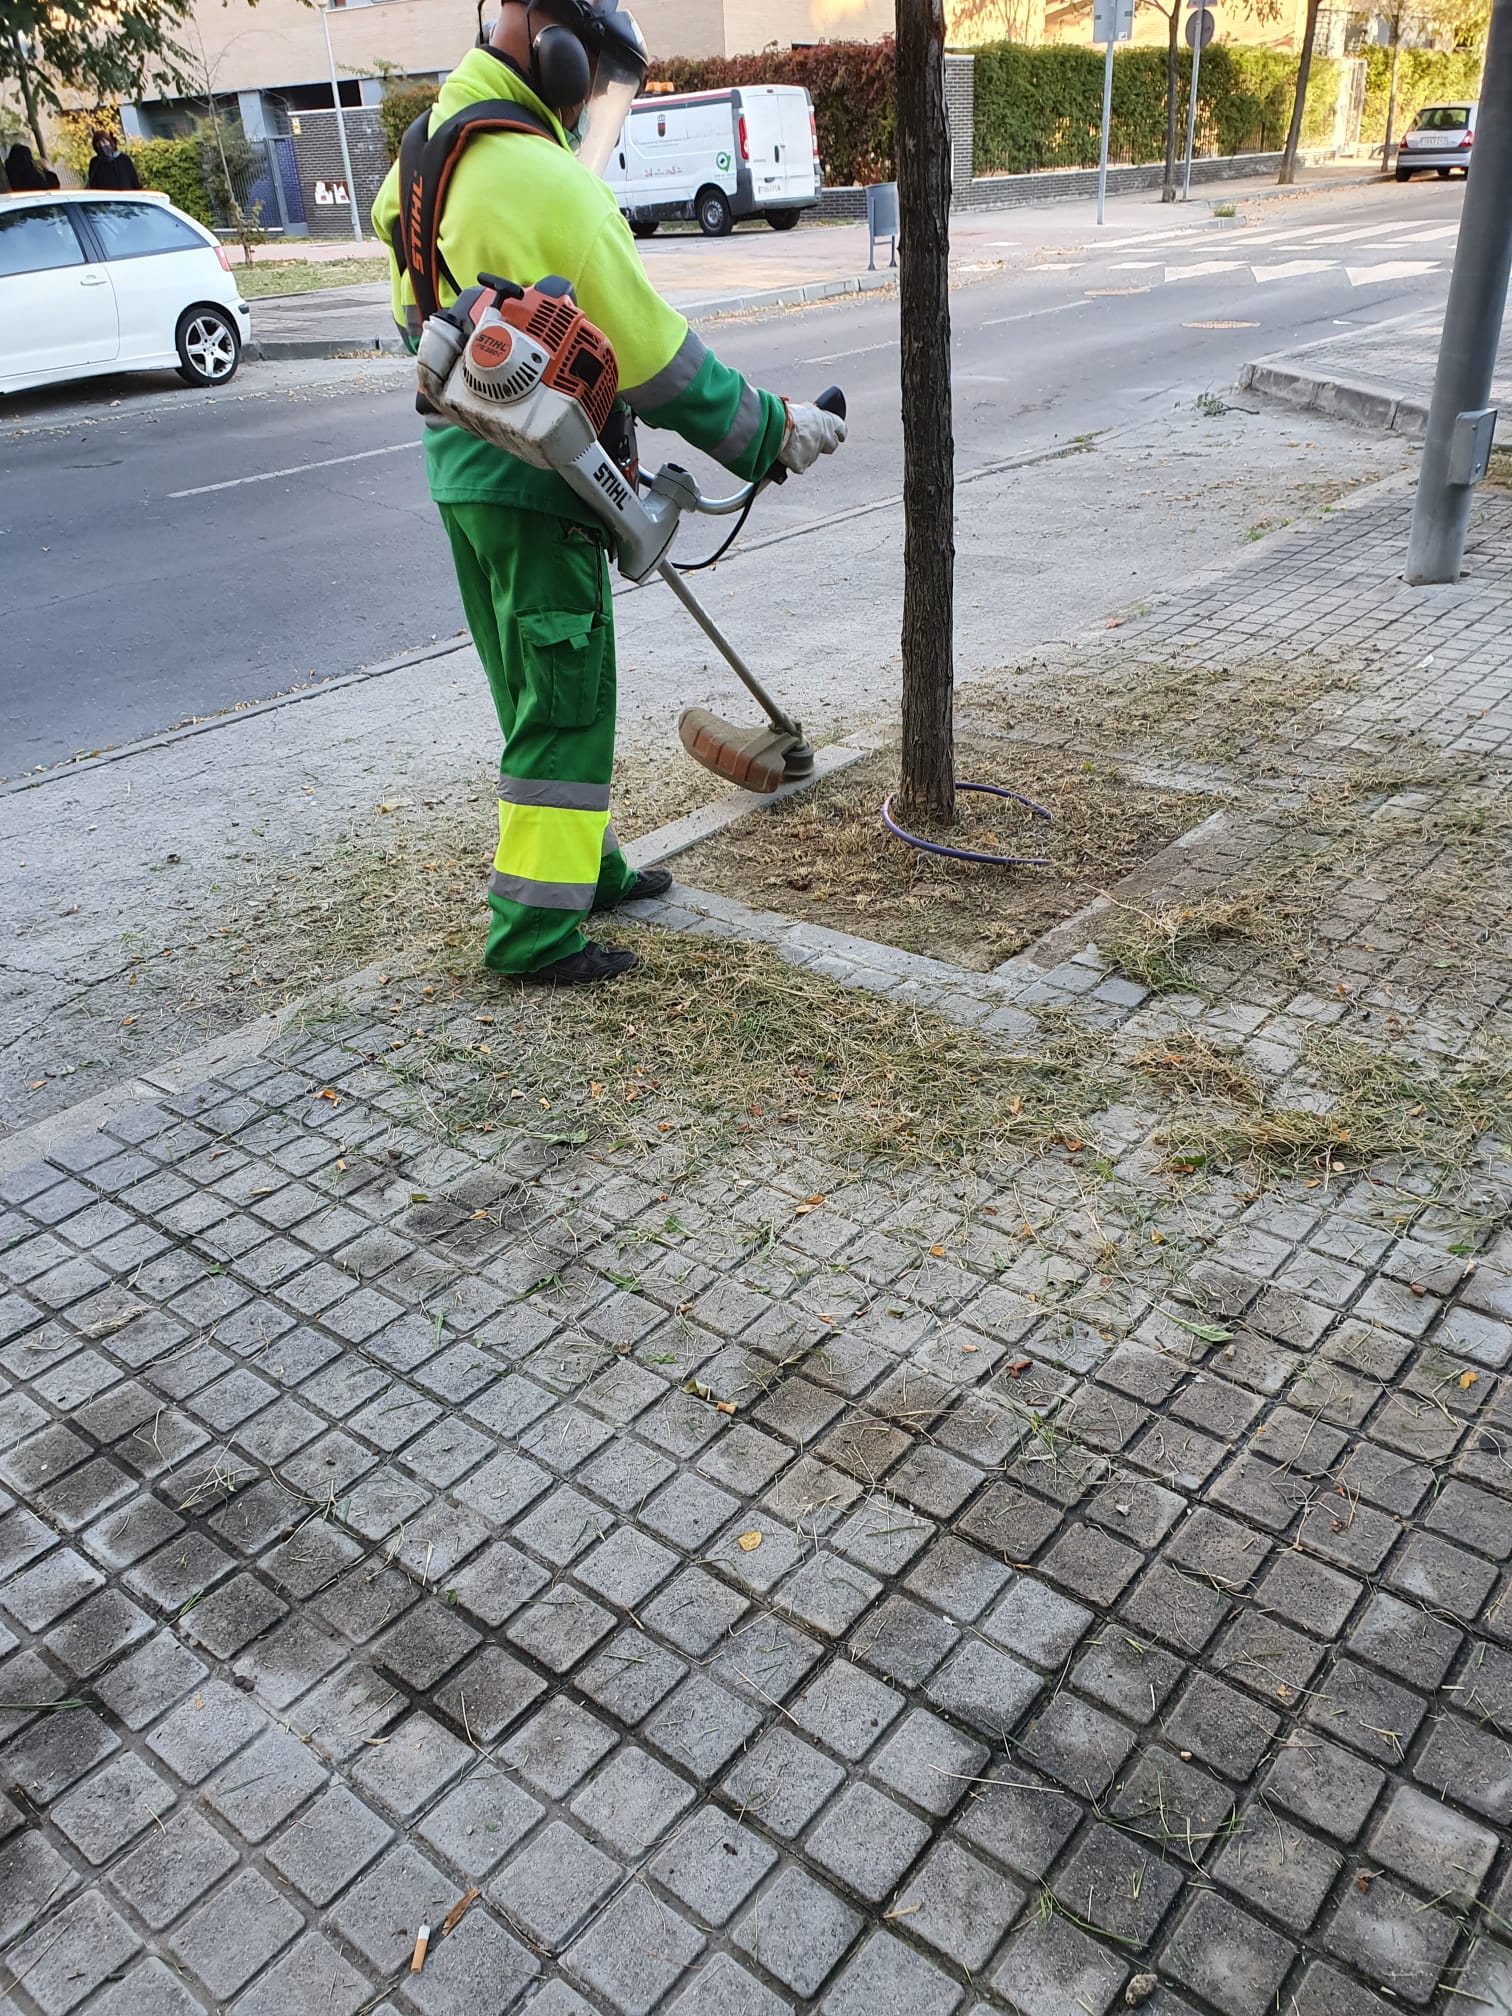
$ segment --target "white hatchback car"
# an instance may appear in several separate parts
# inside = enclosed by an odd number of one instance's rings
[[[125,370],[175,368],[188,383],[201,386],[223,383],[235,374],[250,326],[250,311],[239,295],[226,253],[211,231],[153,192],[101,192],[85,190],[0,197],[0,395],[73,378]]]
[[[1401,183],[1418,173],[1433,172],[1446,179],[1454,168],[1468,174],[1477,110],[1474,101],[1424,106],[1400,140],[1394,178]]]

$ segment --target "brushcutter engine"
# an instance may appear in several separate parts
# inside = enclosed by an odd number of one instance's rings
[[[655,568],[675,534],[680,506],[672,497],[638,495],[636,468],[621,468],[600,439],[610,426],[618,384],[617,362],[608,340],[578,309],[568,282],[551,276],[526,289],[491,275],[479,275],[479,285],[463,291],[451,307],[426,320],[418,348],[419,408],[430,421],[458,426],[530,465],[556,471],[605,523],[622,573],[638,582]]]

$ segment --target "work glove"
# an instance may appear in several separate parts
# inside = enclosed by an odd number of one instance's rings
[[[785,468],[794,473],[806,472],[821,455],[831,454],[846,438],[847,428],[845,419],[815,405],[785,401],[786,426],[778,460]]]

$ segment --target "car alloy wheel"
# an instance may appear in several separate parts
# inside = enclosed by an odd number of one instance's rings
[[[187,361],[200,373],[206,382],[218,382],[230,376],[237,364],[237,346],[233,333],[219,317],[200,312],[192,317],[184,331],[183,346]]]

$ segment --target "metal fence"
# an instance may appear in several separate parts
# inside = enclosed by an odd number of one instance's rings
[[[229,169],[230,197],[243,217],[267,232],[282,233],[306,224],[306,216],[293,139],[289,136],[272,136],[259,140],[245,140],[239,134],[236,149],[228,148],[225,168]],[[214,158],[208,178],[213,223],[217,229],[229,230],[235,221],[227,195],[221,161]]]

